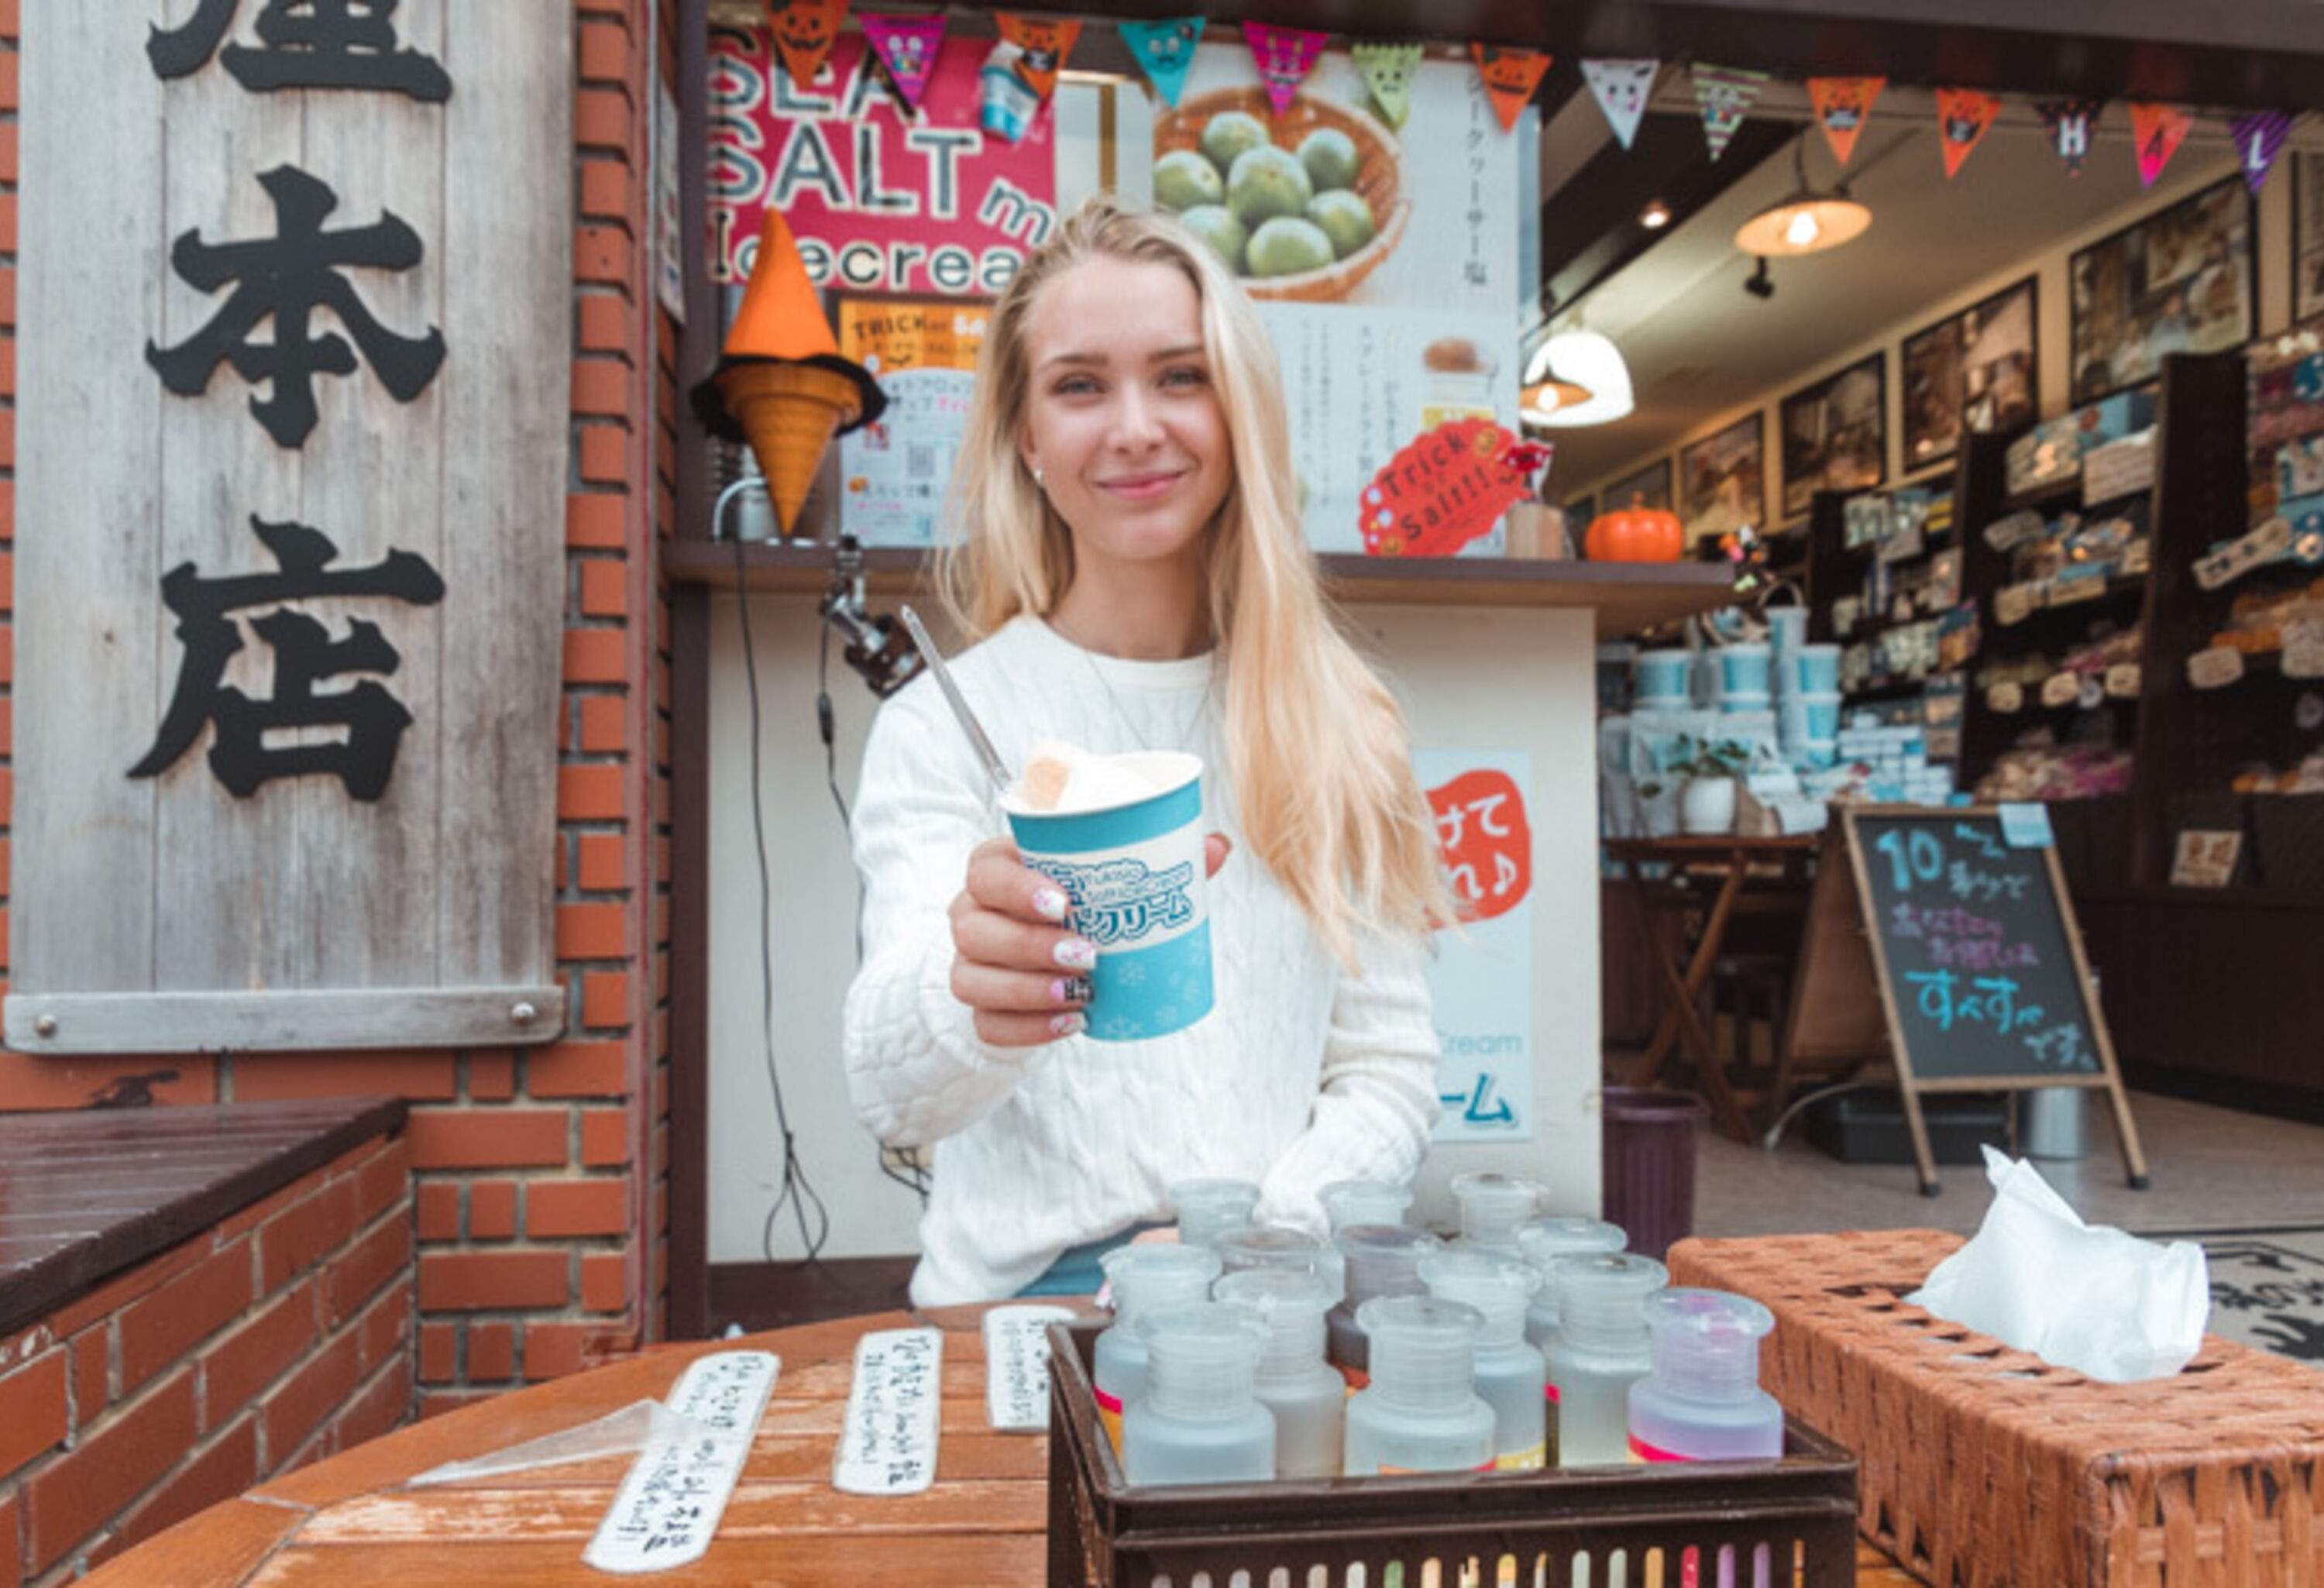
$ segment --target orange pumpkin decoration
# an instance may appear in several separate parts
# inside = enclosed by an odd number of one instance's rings
[[[1684,537],[1681,521],[1673,512],[1646,508],[1642,494],[1634,493],[1630,507],[1600,513],[1589,526],[1585,544],[1586,554],[1591,560],[1633,562],[1674,562],[1683,555]]]

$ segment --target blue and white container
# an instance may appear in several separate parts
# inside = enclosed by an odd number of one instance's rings
[[[1804,644],[1810,613],[1803,605],[1766,608],[1765,616],[1768,628],[1768,642],[1779,673]]]
[[[1719,704],[1720,710],[1723,716],[1730,717],[1745,714],[1769,712],[1771,706],[1771,697],[1765,692],[1755,694],[1734,693],[1722,695]]]
[[[1800,693],[1816,695],[1836,694],[1840,688],[1840,645],[1827,642],[1801,645],[1788,659],[1781,676],[1781,688],[1786,694]]]
[[[1734,697],[1754,697],[1764,706],[1770,689],[1769,648],[1766,643],[1749,642],[1722,646],[1716,652],[1718,697],[1723,702]]]
[[[1809,742],[1837,742],[1842,697],[1838,691],[1790,694],[1779,706],[1779,730],[1781,740],[1787,750]]]
[[[1027,809],[1011,795],[1001,801],[1026,865],[1056,882],[1069,901],[1068,926],[1097,948],[1091,999],[1086,1007],[1087,1034],[1099,1041],[1130,1041],[1165,1036],[1190,1027],[1212,1011],[1214,999],[1207,901],[1200,757],[1167,751],[1115,757],[1125,769],[1148,778],[1159,791],[1118,806],[1068,814]]]
[[[1685,706],[1689,701],[1688,671],[1692,653],[1683,647],[1644,651],[1633,660],[1634,707],[1640,709],[1673,709]]]

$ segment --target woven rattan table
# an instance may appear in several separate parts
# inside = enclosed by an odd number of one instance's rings
[[[579,1557],[628,1463],[621,1457],[474,1483],[410,1490],[405,1480],[445,1461],[470,1457],[586,1421],[641,1398],[662,1396],[693,1356],[744,1344],[781,1356],[780,1381],[713,1546],[696,1564],[639,1581],[686,1585],[1037,1584],[1046,1570],[1047,1437],[986,1431],[980,1307],[918,1314],[889,1313],[657,1352],[478,1404],[394,1433],[217,1505],[110,1562],[85,1581],[106,1588],[515,1588],[614,1580],[583,1566]],[[945,1328],[942,1437],[937,1483],[919,1495],[875,1500],[835,1492],[828,1480],[859,1334],[917,1324]],[[1860,1559],[1858,1588],[1900,1588],[1912,1582],[1867,1547]]]

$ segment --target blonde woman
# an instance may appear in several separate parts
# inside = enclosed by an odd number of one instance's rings
[[[1436,1114],[1437,1043],[1424,972],[1429,923],[1452,918],[1430,814],[1410,768],[1407,735],[1395,700],[1333,624],[1302,533],[1277,365],[1252,304],[1204,244],[1173,221],[1099,200],[1084,207],[1028,263],[991,314],[953,489],[956,537],[944,565],[948,604],[971,645],[953,663],[957,680],[1010,766],[1047,738],[1108,753],[1184,749],[1204,758],[1216,1008],[1188,1030],[1141,1042],[1098,1043],[1081,1034],[1093,948],[1067,928],[1065,900],[1004,838],[979,762],[930,679],[918,680],[882,706],[864,753],[855,819],[867,952],[845,1004],[845,1065],[858,1113],[884,1143],[934,1147],[935,1172],[911,1297],[922,1306],[1097,1288],[1096,1254],[1167,1216],[1165,1187],[1180,1177],[1222,1175],[1259,1184],[1259,1218],[1323,1229],[1317,1192],[1337,1178],[1409,1179]]]

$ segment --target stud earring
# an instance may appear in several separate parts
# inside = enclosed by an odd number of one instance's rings
[[[1032,475],[1038,488],[1045,488],[1045,471],[1043,467],[1037,466],[1032,468]]]

